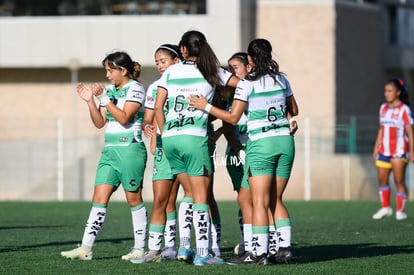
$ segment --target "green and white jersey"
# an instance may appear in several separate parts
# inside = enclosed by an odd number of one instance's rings
[[[253,87],[250,91],[242,90],[236,90],[234,98],[248,103],[248,122],[247,122],[249,138],[254,141],[266,137],[274,136],[289,135],[289,123],[287,117],[286,98],[293,95],[289,82],[283,75],[275,75],[276,81],[270,76],[266,75],[255,81],[250,81]]]
[[[175,64],[169,67],[163,74],[160,79],[159,86],[167,90],[167,111],[162,137],[166,137],[180,135],[191,135],[205,137],[206,135],[208,113],[203,110],[198,110],[194,108],[190,108],[188,102],[189,94],[198,95],[202,94],[210,103],[214,94],[215,87],[211,86],[202,75],[194,62],[187,62]],[[231,73],[222,68],[218,68],[219,73],[222,84],[226,85],[231,76]]]
[[[153,110],[154,108],[156,97],[158,85],[159,80],[157,80],[155,81],[149,85],[147,90],[145,104],[145,108]]]
[[[155,104],[158,86],[159,80],[157,80],[152,83],[149,86],[147,90],[146,98],[145,103],[145,108],[147,109],[154,110],[154,106]],[[167,105],[165,105],[164,114],[168,113],[167,112]],[[157,128],[157,134],[160,135],[162,135],[161,134],[158,127]]]
[[[127,84],[117,90],[114,84],[106,87],[108,96],[111,100],[119,109],[123,109],[126,102],[135,102],[141,104],[141,108],[137,112],[126,125],[121,125],[106,109],[105,111],[107,122],[105,133],[105,146],[127,146],[132,142],[142,142],[142,128],[141,128],[144,112],[145,90],[142,84],[134,80],[130,80]]]

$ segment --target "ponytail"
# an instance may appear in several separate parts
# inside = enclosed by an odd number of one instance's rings
[[[197,67],[203,76],[211,86],[216,86],[220,84],[220,78],[218,72],[218,68],[220,67],[220,63],[214,52],[208,43],[205,37],[201,32],[197,31],[189,31],[184,33],[179,44],[179,48],[184,47],[188,50],[188,57],[196,57],[197,61]]]
[[[398,78],[395,78],[388,81],[387,84],[391,84],[395,86],[397,89],[397,90],[401,91],[399,98],[405,104],[410,107],[410,102],[408,92],[408,87],[404,81],[402,79]]]
[[[198,56],[197,66],[200,71],[209,84],[213,86],[217,86],[220,85],[220,78],[218,72],[218,68],[220,64],[214,52],[211,48],[207,41],[200,41],[199,48],[200,55]]]
[[[133,72],[131,74],[132,77],[131,78],[135,80],[139,80],[138,79],[141,73],[141,64],[135,61],[133,61]]]

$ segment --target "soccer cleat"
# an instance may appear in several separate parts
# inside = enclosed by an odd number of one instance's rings
[[[217,258],[221,258],[221,251],[218,249],[216,249],[212,250],[214,249],[209,249],[209,255],[210,253],[213,257]]]
[[[287,263],[291,261],[293,257],[290,247],[280,247],[276,254],[275,253],[269,254],[268,258],[269,262],[277,264],[283,263]]]
[[[264,253],[260,255],[252,255],[252,259],[254,260],[254,264],[259,265],[268,265],[269,263],[268,258],[266,253]]]
[[[192,263],[194,259],[194,251],[190,248],[180,247],[177,254],[177,258],[179,261],[183,261],[188,263]]]
[[[227,261],[227,264],[231,265],[248,264],[255,264],[255,262],[254,258],[252,254],[246,251],[242,254],[232,258]]]
[[[268,259],[270,263],[275,264],[279,263],[277,261],[277,251],[269,251],[268,255]]]
[[[138,258],[133,258],[129,260],[131,263],[138,264],[150,262],[160,262],[161,260],[161,255],[160,251],[153,250],[149,250],[151,251],[145,252],[143,256]]]
[[[407,214],[405,212],[401,211],[396,211],[396,220],[402,220],[407,219]]]
[[[93,256],[93,252],[91,251],[87,251],[82,247],[81,246],[74,249],[67,251],[63,251],[61,252],[61,256],[62,256],[69,259],[89,260],[92,260]]]
[[[391,216],[392,214],[392,208],[390,207],[383,207],[377,211],[372,217],[373,219],[378,220],[382,219],[388,216]]]
[[[214,255],[209,254],[205,256],[201,256],[197,255],[196,256],[194,260],[194,264],[195,266],[212,265],[222,265],[226,263],[220,258],[212,256]]]
[[[242,255],[246,252],[245,251],[244,241],[242,240],[241,242],[234,247],[234,254],[237,255]]]
[[[133,259],[137,260],[138,259],[142,259],[144,255],[144,250],[140,249],[138,249],[132,248],[130,252],[127,254],[122,256],[121,259],[129,261],[129,260]]]
[[[177,249],[174,247],[166,247],[161,253],[161,258],[167,260],[177,260]]]

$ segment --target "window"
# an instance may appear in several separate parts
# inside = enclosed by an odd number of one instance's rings
[[[206,0],[118,0],[0,0],[0,16],[68,16],[91,15],[130,15],[151,14],[155,15],[164,14],[206,14]]]
[[[388,18],[389,26],[388,41],[391,46],[396,46],[404,48],[414,48],[414,35],[412,35],[414,32],[414,7],[400,6],[388,6]]]

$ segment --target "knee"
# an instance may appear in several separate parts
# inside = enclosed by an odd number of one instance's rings
[[[157,195],[155,195],[153,201],[153,207],[158,209],[161,208],[165,209],[167,207],[168,201],[168,197]]]
[[[143,201],[142,197],[140,197],[142,196],[138,194],[134,196],[127,196],[126,201],[127,199],[127,202],[130,207],[134,207],[142,203]]]

